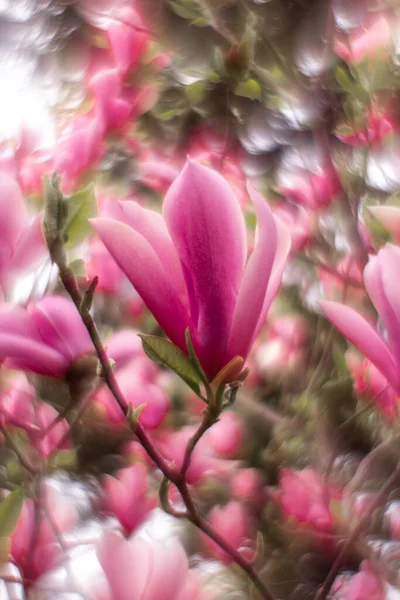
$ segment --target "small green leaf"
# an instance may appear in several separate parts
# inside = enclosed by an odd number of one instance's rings
[[[130,427],[134,432],[140,416],[143,411],[146,407],[148,403],[143,403],[134,409],[131,404],[129,406],[127,414],[127,420]]]
[[[77,466],[77,448],[71,448],[67,449],[58,450],[52,457],[49,466],[52,469],[57,470],[74,471]]]
[[[191,104],[197,104],[202,102],[205,98],[207,89],[206,88],[206,83],[200,80],[193,83],[185,87],[185,94],[187,98]]]
[[[16,527],[23,503],[24,493],[22,489],[17,489],[6,497],[0,504],[0,538],[8,537]]]
[[[68,265],[71,270],[76,277],[81,278],[87,279],[87,275],[85,261],[82,259],[75,259]]]
[[[251,78],[242,82],[237,86],[235,90],[235,94],[239,96],[248,98],[253,100],[257,99],[261,99],[262,92],[261,87],[257,80]]]
[[[68,212],[67,221],[64,231],[66,238],[65,248],[72,248],[77,246],[84,241],[91,231],[91,227],[89,223],[89,219],[95,217],[97,213],[97,208],[94,187],[94,182],[84,189],[80,190],[65,200]]]
[[[166,339],[157,336],[147,335],[140,335],[142,342],[143,348],[147,356],[156,363],[161,364],[170,368],[180,377],[184,380],[187,384],[196,394],[200,396],[200,377],[195,367],[186,355],[176,346]]]
[[[337,67],[335,73],[335,77],[337,82],[343,90],[351,94],[355,94],[359,92],[359,87],[354,79],[350,75],[343,67]]]

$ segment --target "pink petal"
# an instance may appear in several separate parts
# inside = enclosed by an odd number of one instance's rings
[[[107,219],[95,219],[90,221],[110,253],[118,265],[122,269],[168,337],[176,344],[182,348],[186,348],[185,339],[185,330],[191,323],[185,309],[176,294],[162,265],[153,249],[143,237],[131,228],[123,223]]]
[[[44,299],[36,305],[30,307],[31,315],[32,319],[39,331],[44,343],[52,347],[72,361],[84,354],[92,351],[93,346],[88,333],[74,304],[69,300],[61,296],[52,296]]]
[[[397,370],[391,354],[387,346],[369,323],[354,310],[344,305],[337,303],[328,301],[324,301],[320,303],[326,316],[336,328],[370,360],[392,384],[397,389],[399,389],[399,382],[397,374]]]
[[[248,191],[255,206],[257,217],[257,237],[255,247],[246,267],[242,280],[234,314],[231,332],[227,349],[228,354],[226,363],[235,356],[246,357],[250,348],[261,313],[264,304],[277,247],[277,234],[275,220],[266,202],[253,187],[249,186]]]
[[[1,174],[0,198],[0,211],[1,215],[0,224],[0,237],[1,241],[0,248],[0,269],[6,261],[10,260],[19,235],[25,221],[27,213],[19,186],[16,181],[4,173]]]
[[[106,531],[101,540],[98,547],[98,557],[101,565],[105,573],[112,592],[113,600],[142,600],[142,594],[149,568],[148,561],[150,550],[148,542],[142,540],[142,544],[136,545],[127,541],[116,533]]]
[[[42,215],[41,213],[37,215],[32,224],[23,231],[20,236],[13,254],[12,261],[12,269],[31,269],[35,268],[42,258],[48,254],[47,247],[44,238],[42,227]]]
[[[58,376],[64,373],[69,364],[65,357],[54,349],[32,339],[26,337],[4,333],[0,333],[0,360],[6,358],[6,366],[13,368],[19,368],[41,374],[54,376]]]
[[[290,252],[291,246],[291,240],[289,231],[287,228],[279,218],[275,217],[275,222],[277,233],[277,247],[271,274],[268,285],[268,287],[263,306],[255,331],[254,337],[256,336],[264,322],[270,307],[276,295],[281,284],[283,274],[286,264],[287,258]]]
[[[385,229],[389,232],[396,242],[400,242],[400,208],[392,206],[376,206],[372,207],[368,207],[368,211],[373,215],[375,219],[381,223]]]
[[[228,184],[217,172],[193,162],[189,162],[167,192],[163,205],[163,215],[182,264],[190,301],[192,320],[198,331],[199,343],[196,349],[209,376],[213,376],[224,365],[225,351],[228,340],[234,310],[246,259],[246,234],[244,221],[239,204]]]
[[[121,71],[124,74],[134,67],[139,60],[145,48],[148,38],[147,34],[136,30],[132,27],[123,23],[113,23],[108,29],[107,33],[111,47],[117,66]]]
[[[188,305],[187,293],[181,265],[179,259],[177,252],[172,242],[164,220],[161,215],[154,211],[143,208],[134,201],[120,202],[120,205],[123,217],[123,221],[144,237],[153,249],[163,266],[172,286],[174,287],[177,294],[185,305]]]

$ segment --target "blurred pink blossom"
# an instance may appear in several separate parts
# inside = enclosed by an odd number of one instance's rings
[[[25,500],[16,528],[11,537],[11,554],[17,565],[21,570],[28,584],[58,564],[62,558],[62,550],[58,542],[58,536],[61,537],[78,523],[78,516],[74,508],[50,484],[42,484],[37,506],[32,498]],[[35,536],[35,543],[32,548],[32,537]]]
[[[25,308],[14,305],[3,304],[0,308],[0,360],[5,360],[5,365],[10,368],[15,368],[53,377],[62,377],[77,358],[87,353],[92,352],[93,348],[89,335],[74,304],[69,300],[60,296],[53,296],[45,298],[36,304],[32,304]]]
[[[378,254],[370,259],[364,271],[364,281],[366,289],[386,329],[387,335],[387,341],[383,339],[371,325],[353,309],[342,304],[324,301],[321,305],[326,316],[341,333],[346,337],[363,353],[388,381],[398,394],[400,390],[400,379],[399,375],[400,355],[400,312],[399,297],[397,287],[397,279],[400,267],[400,249],[388,243]]]
[[[331,600],[385,600],[386,596],[384,583],[379,578],[368,561],[363,561],[359,572],[353,575],[341,575],[337,576],[334,582],[330,593],[328,597]]]
[[[359,63],[365,58],[375,58],[383,51],[387,51],[392,39],[391,16],[383,11],[370,12],[369,18],[362,28],[350,32],[347,36],[343,34],[337,34],[334,44],[334,51],[344,60],[349,63]]]
[[[114,477],[107,475],[103,478],[103,484],[105,492],[105,505],[107,511],[116,516],[127,535],[131,534],[137,527],[141,525],[155,505],[155,499],[149,498],[148,489],[147,474],[144,465],[137,464],[123,469]]]
[[[279,486],[278,501],[286,515],[295,517],[300,523],[308,525],[318,531],[325,532],[331,532],[334,524],[334,519],[329,507],[329,504],[332,499],[340,500],[341,495],[340,491],[332,486],[328,486],[322,475],[311,469],[305,469],[301,471],[296,471],[288,469],[281,469],[279,476]]]
[[[9,292],[18,277],[23,273],[35,268],[46,255],[47,251],[41,226],[42,214],[37,215],[31,220],[24,202],[18,183],[6,173],[0,173],[1,177],[0,196],[0,210],[2,217],[0,221],[0,296]]]
[[[215,506],[209,513],[208,518],[214,530],[218,533],[232,546],[247,558],[250,562],[254,555],[255,550],[254,533],[250,515],[247,509],[243,504],[233,500],[224,506]],[[225,562],[231,562],[232,558],[212,540],[204,537],[205,542],[208,548],[219,558]]]
[[[127,540],[114,532],[105,532],[98,545],[98,555],[100,563],[106,575],[112,600],[185,600],[200,600],[200,594],[194,574],[190,572],[186,555],[180,544],[175,541],[164,544],[158,541],[143,539],[137,536],[133,536]],[[107,597],[100,593],[99,600]]]

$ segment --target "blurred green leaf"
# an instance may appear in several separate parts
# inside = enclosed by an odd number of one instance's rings
[[[78,448],[70,448],[68,449],[62,449],[57,451],[52,457],[50,462],[49,467],[55,470],[75,471],[77,464],[77,458]]]
[[[180,349],[169,341],[161,337],[149,335],[140,335],[142,342],[143,348],[147,356],[156,363],[166,366],[173,370],[179,377],[184,380],[187,384],[196,394],[200,395],[200,378],[198,372],[189,359]]]
[[[24,493],[22,489],[17,489],[6,497],[0,504],[0,538],[8,537],[16,527],[23,503]]]
[[[351,94],[359,95],[360,89],[356,82],[347,71],[342,67],[340,66],[335,69],[335,78],[337,82],[343,90]]]
[[[239,83],[235,90],[235,94],[239,96],[248,98],[252,100],[258,99],[257,100],[261,99],[262,93],[261,87],[257,80],[253,79],[254,78],[250,78],[245,81]]]
[[[68,213],[64,233],[66,237],[65,248],[74,248],[83,242],[92,230],[89,219],[95,217],[97,213],[97,208],[93,182],[90,185],[74,194],[65,200],[67,205]]]
[[[83,278],[87,279],[86,267],[85,262],[83,259],[75,259],[69,264],[69,268],[73,271],[74,275],[79,278]]]
[[[200,103],[205,100],[207,89],[206,82],[202,81],[197,81],[185,87],[185,94],[187,98],[191,104],[196,104]]]

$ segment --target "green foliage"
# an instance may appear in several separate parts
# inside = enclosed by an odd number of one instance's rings
[[[200,377],[198,372],[188,357],[176,346],[166,339],[157,336],[149,335],[140,335],[144,351],[149,358],[155,362],[171,369],[182,379],[186,382],[189,387],[200,397]]]
[[[22,489],[17,489],[8,495],[0,504],[0,538],[8,537],[16,527],[23,503],[24,493]]]
[[[67,214],[66,223],[64,229],[64,235],[66,238],[65,246],[69,249],[76,247],[80,244],[87,238],[91,231],[91,227],[88,220],[95,217],[97,213],[97,208],[93,182],[90,185],[72,195],[65,199],[67,210]]]
[[[248,98],[252,100],[260,100],[262,95],[262,90],[260,85],[258,81],[254,78],[250,78],[245,81],[239,83],[235,90],[236,95]]]

